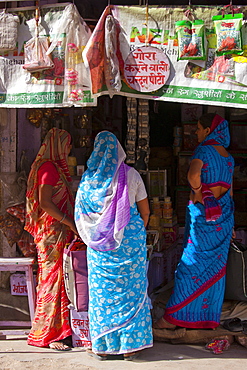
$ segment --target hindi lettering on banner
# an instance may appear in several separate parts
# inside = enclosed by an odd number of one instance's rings
[[[142,92],[150,92],[155,91],[161,88],[166,82],[170,74],[170,63],[168,58],[165,53],[161,50],[157,48],[149,46],[143,46],[145,47],[140,47],[130,53],[125,61],[124,70],[125,79],[128,86],[135,90]]]

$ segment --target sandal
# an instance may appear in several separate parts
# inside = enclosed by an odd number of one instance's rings
[[[231,318],[233,319],[229,319],[225,320],[223,324],[222,325],[225,329],[234,332],[238,332],[243,331],[243,325],[240,319],[238,318]]]
[[[88,349],[86,351],[88,355],[100,361],[108,360],[107,359],[107,355],[100,355],[93,352],[92,350]]]
[[[124,360],[127,361],[132,361],[138,357],[139,356],[139,352],[135,352],[128,354],[124,354]]]
[[[57,342],[53,342],[49,344],[49,348],[57,351],[70,351],[71,349],[71,347],[70,347],[62,342],[63,341],[59,341]]]

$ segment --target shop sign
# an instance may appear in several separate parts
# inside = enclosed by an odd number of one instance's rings
[[[157,48],[148,46],[138,48],[129,54],[125,62],[124,68],[124,72],[125,78],[127,85],[136,90],[142,92],[152,92],[161,88],[166,82],[169,76],[170,72],[170,63],[165,53],[161,50]]]
[[[104,40],[104,20],[110,10],[119,28],[119,47],[116,51],[119,61],[119,69],[122,74],[122,85],[117,94],[132,97],[175,102],[190,104],[209,105],[226,107],[247,108],[247,30],[246,23],[241,27],[243,47],[243,55],[228,54],[222,55],[217,55],[217,39],[212,18],[219,13],[219,8],[215,6],[207,6],[203,8],[199,6],[193,6],[193,14],[195,18],[203,20],[205,24],[205,44],[206,60],[199,60],[191,58],[180,60],[178,52],[178,41],[175,28],[176,21],[184,19],[186,6],[166,7],[149,6],[146,18],[142,6],[111,6],[103,14],[94,31],[95,39],[90,38],[88,43],[83,53],[84,60],[88,61],[91,77],[91,83],[93,96],[104,95],[108,93],[102,73],[102,66],[104,66],[104,48],[99,48],[100,40]],[[158,68],[162,59],[157,62],[155,67],[151,67],[154,63],[152,56],[139,51],[156,49],[169,60],[169,68],[162,70],[152,71],[151,68]],[[245,14],[247,5],[237,9]],[[101,65],[95,63],[96,58],[102,61]]]

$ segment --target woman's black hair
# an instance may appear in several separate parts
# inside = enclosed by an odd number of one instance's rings
[[[208,113],[203,115],[199,118],[198,122],[199,120],[199,122],[203,127],[205,130],[208,126],[210,129],[213,120],[216,114],[214,113]]]

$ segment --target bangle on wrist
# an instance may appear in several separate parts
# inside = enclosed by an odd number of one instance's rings
[[[65,220],[66,216],[65,212],[62,218],[59,222],[61,223]]]
[[[195,188],[191,186],[191,188],[193,191],[197,191],[201,190],[202,186],[202,185],[201,183],[199,187]]]

